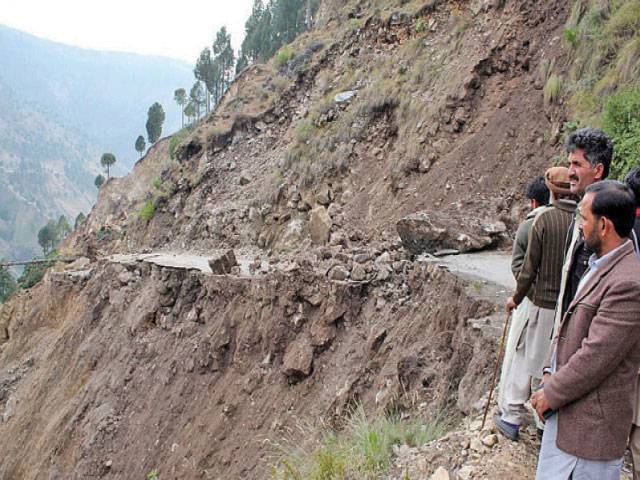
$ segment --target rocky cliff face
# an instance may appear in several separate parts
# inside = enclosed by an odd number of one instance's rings
[[[319,29],[304,35],[290,46],[296,55],[286,63],[253,66],[241,74],[216,110],[181,143],[172,162],[166,140],[140,161],[129,178],[109,181],[84,226],[65,243],[67,253],[85,253],[92,262],[48,274],[43,284],[5,304],[0,311],[0,390],[1,436],[15,439],[0,446],[0,472],[7,478],[139,478],[156,467],[168,478],[265,478],[270,457],[269,442],[302,419],[336,419],[357,401],[369,409],[413,410],[427,417],[444,412],[455,420],[477,408],[488,384],[501,317],[494,312],[506,291],[448,273],[417,254],[440,249],[475,250],[505,244],[519,217],[522,184],[541,173],[557,151],[563,109],[543,105],[540,66],[555,55],[567,7],[564,2],[438,1],[390,2],[377,11],[367,2],[328,2],[319,9]],[[226,275],[212,275],[206,261],[215,251],[232,248],[239,263]],[[111,257],[107,255],[161,250],[169,260],[160,262],[152,256]],[[400,223],[403,245],[395,228],[400,218],[421,211]]]

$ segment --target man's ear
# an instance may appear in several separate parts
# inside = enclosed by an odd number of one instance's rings
[[[604,165],[601,163],[599,163],[595,166],[594,171],[595,169],[595,174],[594,178],[598,180],[603,180],[604,169]]]

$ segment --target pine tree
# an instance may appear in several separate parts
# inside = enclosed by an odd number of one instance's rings
[[[148,118],[146,123],[146,127],[148,138],[149,143],[153,144],[160,138],[162,131],[162,126],[165,119],[165,113],[161,105],[157,101],[148,109]]]
[[[146,143],[144,137],[141,135],[139,135],[136,140],[135,144],[135,148],[136,150],[140,155],[141,158],[146,147]]]
[[[105,181],[105,179],[103,175],[99,174],[95,179],[94,181],[94,185],[99,189],[101,188]]]
[[[200,109],[204,102],[204,92],[202,88],[202,85],[200,81],[196,81],[192,87],[190,91],[190,98],[193,105],[195,109],[195,114],[197,119],[201,118],[200,117]]]
[[[181,109],[182,123],[182,128],[184,128],[184,113],[185,107],[187,103],[187,97],[186,92],[184,88],[180,88],[175,90],[174,95],[174,99]]]
[[[116,156],[111,153],[104,153],[101,158],[101,163],[102,167],[106,168],[107,175],[107,179],[111,178],[110,177],[110,167],[114,164],[116,163]]]
[[[215,86],[215,79],[213,73],[212,65],[211,50],[207,47],[202,50],[202,51],[196,63],[194,70],[194,77],[205,86],[206,92],[204,92],[206,99],[205,104],[207,114],[210,110],[210,97],[214,90]]]
[[[75,220],[74,226],[74,230],[76,230],[85,222],[86,218],[82,211],[77,216]]]
[[[4,267],[0,267],[0,303],[2,303],[15,291],[17,286],[14,278],[7,268]]]

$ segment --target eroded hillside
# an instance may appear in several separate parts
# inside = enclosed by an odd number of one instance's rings
[[[303,35],[268,64],[251,66],[238,77],[217,108],[176,149],[169,138],[158,143],[126,178],[108,181],[86,223],[66,242],[65,251],[89,257],[65,270],[50,271],[37,287],[12,299],[0,309],[0,436],[13,439],[0,445],[0,478],[141,478],[156,469],[163,478],[267,478],[274,444],[301,421],[339,422],[343,413],[358,402],[368,410],[411,412],[424,418],[447,416],[453,424],[479,406],[488,386],[502,316],[495,313],[506,292],[500,287],[450,273],[414,250],[421,242],[401,243],[395,224],[407,214],[424,212],[404,222],[408,229],[426,218],[445,224],[444,233],[429,247],[471,250],[505,245],[520,216],[521,189],[529,178],[542,172],[559,149],[564,107],[542,97],[551,59],[559,55],[559,34],[568,14],[565,2],[416,0],[409,2],[324,2],[319,9],[316,29]],[[198,266],[219,251],[232,248],[239,263],[221,276]],[[173,261],[160,265],[144,253],[160,251]],[[439,466],[434,463],[421,473],[428,476]],[[459,458],[446,468],[458,470]]]

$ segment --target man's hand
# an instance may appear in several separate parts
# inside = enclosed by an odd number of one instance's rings
[[[505,307],[507,314],[511,314],[514,309],[518,306],[515,302],[513,298],[514,297],[509,297],[508,299]]]
[[[541,421],[545,421],[543,414],[551,408],[546,399],[543,388],[542,388],[535,392],[534,392],[531,398],[531,404],[535,409]]]

